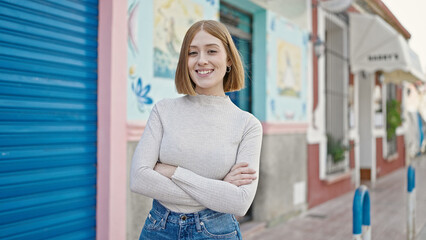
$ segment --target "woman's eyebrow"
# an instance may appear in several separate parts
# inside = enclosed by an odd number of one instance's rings
[[[204,45],[205,47],[216,46],[214,47],[219,47],[219,45],[215,43],[213,43]],[[200,46],[196,45],[191,45],[188,47],[193,48],[197,48]]]

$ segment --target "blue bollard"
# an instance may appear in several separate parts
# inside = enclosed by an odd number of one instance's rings
[[[414,167],[413,167],[410,165],[407,170],[407,189],[409,193],[413,191],[415,188],[415,171]]]
[[[353,240],[371,240],[371,232],[370,209],[370,199],[368,189],[366,186],[362,185],[356,189],[354,196],[353,205]]]
[[[415,226],[415,218],[416,200],[415,179],[415,168],[410,165],[407,170],[407,190],[408,194],[407,199],[407,239],[410,240],[414,240],[416,235]]]

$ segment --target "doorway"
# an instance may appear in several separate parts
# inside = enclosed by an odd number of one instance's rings
[[[245,88],[238,91],[227,93],[231,100],[241,109],[248,112],[252,112],[252,86],[251,82],[252,76],[252,28],[253,22],[251,14],[229,4],[221,1],[220,8],[220,21],[227,27],[236,46],[241,55],[245,73]]]
[[[359,132],[360,140],[359,138],[360,150],[360,174],[361,180],[369,180],[373,183],[375,180],[375,143],[373,135],[373,110],[372,106],[373,102],[372,95],[373,97],[374,81],[374,74],[359,73],[358,76],[359,89],[358,93],[359,105],[358,124],[359,122]]]

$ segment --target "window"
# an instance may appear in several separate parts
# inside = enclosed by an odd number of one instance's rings
[[[395,84],[391,83],[387,83],[385,86],[385,100],[383,104],[383,109],[386,109],[386,116],[384,119],[384,123],[386,127],[386,136],[383,140],[383,152],[385,158],[390,158],[396,154],[397,154],[397,144],[396,127],[399,126],[401,121],[397,121],[396,118],[400,120],[400,102],[397,100],[396,91],[397,88]],[[389,119],[394,119],[391,123]]]
[[[327,140],[327,151],[328,155],[327,159],[326,170],[327,175],[346,171],[349,167],[348,150],[349,150],[348,137],[348,105],[349,101],[348,90],[349,81],[347,49],[347,27],[345,15],[327,14],[325,20],[325,42],[326,46],[325,59],[325,116]]]

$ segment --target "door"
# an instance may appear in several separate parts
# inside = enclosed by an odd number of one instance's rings
[[[97,0],[76,1],[25,1],[4,0],[0,2],[0,239],[94,239],[96,222],[97,106],[97,54],[98,4]]]
[[[221,2],[220,9],[220,21],[225,24],[228,29],[237,48],[241,55],[245,72],[245,88],[240,90],[241,91],[227,93],[231,100],[240,108],[245,111],[251,112],[252,93],[251,89],[252,57],[252,18],[251,14],[244,12],[244,11],[224,2]]]
[[[360,159],[361,179],[374,181],[375,177],[375,158],[373,158],[373,154],[375,146],[375,142],[373,140],[373,110],[372,105],[373,101],[372,96],[373,96],[374,78],[374,74],[359,74],[362,76],[358,76],[359,86],[359,113],[358,117],[360,142]]]

